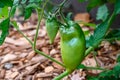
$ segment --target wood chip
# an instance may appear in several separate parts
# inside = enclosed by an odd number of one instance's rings
[[[41,49],[44,53],[49,54],[49,49],[45,47],[44,47]]]
[[[43,37],[46,36],[46,31],[42,30],[40,30],[38,35],[39,37]]]
[[[39,62],[43,62],[47,60],[48,59],[44,57],[39,55],[40,56],[36,56],[31,59],[31,62],[35,62],[35,63]]]
[[[20,58],[24,58],[29,54],[27,53],[22,53],[20,54],[19,55]]]
[[[27,69],[29,73],[30,72],[36,68],[36,67],[40,65],[40,63],[39,63],[35,64],[36,65],[26,67],[26,71]]]
[[[20,72],[13,72],[10,76],[10,78],[14,79],[19,73]]]
[[[3,68],[0,72],[0,79],[4,78],[5,76],[6,70],[4,69]]]
[[[36,80],[45,80],[43,78],[39,78]]]
[[[78,74],[74,74],[71,78],[71,80],[81,80],[86,79],[84,77],[80,77],[80,75]]]
[[[35,76],[38,78],[50,77],[54,75],[52,74],[43,73],[39,73]]]
[[[50,51],[50,55],[53,55],[58,53],[59,51],[55,49],[53,49]]]
[[[18,46],[23,46],[29,44],[27,40],[25,38],[21,38],[16,40],[12,38],[7,37],[5,40],[6,43],[8,43]]]
[[[30,75],[28,75],[25,80],[32,80],[32,76]]]
[[[51,64],[56,68],[62,70],[63,70],[63,67],[60,65],[54,62]],[[61,61],[60,58],[54,58],[58,61]]]
[[[81,63],[83,64],[90,67],[95,67],[96,65],[95,59],[93,58],[89,58],[85,60]]]
[[[35,52],[34,51],[30,51],[32,52],[28,53],[28,56],[26,57],[29,61],[30,60],[35,56]]]
[[[4,56],[2,61],[0,62],[3,63],[4,63],[8,61],[17,60],[18,58],[18,56],[14,54],[8,54]]]
[[[45,73],[49,73],[53,71],[55,69],[51,66],[49,66],[45,68]]]

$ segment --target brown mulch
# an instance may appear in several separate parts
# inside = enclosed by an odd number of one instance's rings
[[[51,80],[56,76],[63,72],[64,70],[64,68],[54,62],[53,62],[38,54],[33,51],[31,46],[25,38],[13,28],[11,27],[9,35],[2,46],[0,46],[0,80]],[[85,65],[94,67],[98,64],[100,67],[105,68],[111,69],[116,63],[116,59],[120,52],[120,43],[118,40],[117,44],[111,44],[111,43],[107,41],[103,41],[99,47],[96,51],[99,54],[95,57],[96,59],[96,61],[95,60],[92,54],[87,57],[86,58],[83,62]],[[52,44],[49,43],[49,40],[46,33],[44,21],[43,19],[41,23],[41,28],[40,28],[38,37],[37,42],[37,49],[38,49],[44,52],[57,60],[62,62],[60,54],[60,40],[59,33],[57,36],[54,43]],[[18,22],[20,29],[29,39],[34,40],[34,38],[36,30],[36,18],[34,17],[36,15],[33,15],[33,17],[29,20],[23,23]],[[87,72],[81,69],[82,70],[77,70],[75,71],[70,75],[64,78],[63,80],[85,80],[85,78],[86,74],[95,75],[102,71],[98,70],[88,70]],[[97,64],[96,62],[97,61]]]

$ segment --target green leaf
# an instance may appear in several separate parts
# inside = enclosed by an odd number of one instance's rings
[[[111,16],[112,17],[110,17],[97,26],[97,27],[94,31],[94,32],[87,41],[87,44],[90,44],[87,46],[91,47],[90,46],[94,48],[96,48],[102,40],[102,38],[103,40],[109,28],[112,24],[112,23],[114,20],[116,16],[114,12],[113,12]]]
[[[82,64],[81,64],[76,68],[79,69],[86,69],[86,66]]]
[[[72,14],[72,12],[70,12],[66,14],[68,15],[65,17],[69,20],[71,20]]]
[[[32,12],[32,8],[30,6],[28,9],[28,6],[25,10],[24,17],[25,15],[25,20],[29,18],[31,16]]]
[[[89,46],[96,47],[97,47],[100,42],[101,42],[105,35],[109,27],[108,24],[109,26],[108,20],[107,18],[107,20],[98,25],[93,34],[94,35],[91,35],[88,41]]]
[[[98,70],[105,70],[105,69],[98,67],[88,67],[82,64],[81,64],[76,68],[79,69],[85,69]]]
[[[102,72],[97,76],[91,76],[87,75],[87,80],[120,80],[120,63],[118,62],[114,67],[112,70],[107,70]]]
[[[99,80],[97,77],[93,76],[86,75],[88,76],[87,77],[86,76],[87,80]]]
[[[105,4],[101,6],[98,8],[97,16],[96,19],[99,20],[105,21],[107,18],[109,14],[107,6]]]
[[[38,3],[42,1],[43,0],[29,0],[29,2],[34,3]]]
[[[120,0],[116,0],[115,7],[115,12],[116,14],[120,14]]]
[[[40,9],[39,5],[38,5],[34,3],[31,3],[27,5],[25,9],[25,14],[24,12],[25,19],[27,19],[31,16],[32,12],[32,9]]]
[[[4,4],[0,2],[0,8],[3,8],[4,6]]]
[[[22,0],[21,3],[24,4],[29,0]]]
[[[113,3],[117,2],[115,1],[117,0],[108,0],[108,2]]]
[[[20,2],[20,0],[14,0],[13,3],[14,6],[19,4]]]
[[[101,5],[107,2],[106,0],[90,0],[88,5],[87,8],[88,13],[91,9]]]
[[[89,0],[77,0],[80,2],[84,2]]]
[[[86,39],[88,35],[89,37],[90,31],[91,30],[85,30],[87,31],[83,31],[85,36],[86,36]]]
[[[34,3],[31,3],[27,5],[27,8],[37,8],[35,9],[39,8],[39,5],[38,5]]]
[[[111,41],[112,40],[120,40],[120,29],[116,29],[109,31],[109,33],[105,36],[105,40],[106,39]]]
[[[118,61],[120,64],[120,55],[118,55],[117,59],[117,63]]]
[[[12,7],[10,11],[10,17],[13,17],[15,13],[16,9],[16,6],[12,6]]]
[[[9,32],[9,25],[10,19],[8,18],[4,20],[0,23],[0,29],[2,33],[1,32],[0,41],[0,45],[2,45],[6,37],[8,36]]]
[[[8,7],[4,6],[6,7],[0,8],[0,18],[7,18],[9,13]]]
[[[0,7],[2,7],[7,6],[12,7],[13,3],[13,1],[11,0],[0,0]]]

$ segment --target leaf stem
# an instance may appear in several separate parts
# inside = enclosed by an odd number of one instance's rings
[[[62,63],[47,55],[43,52],[38,50],[37,48],[36,50],[36,44],[38,33],[40,26],[40,22],[41,22],[44,10],[44,7],[40,16],[39,14],[40,14],[39,8],[37,11],[38,11],[38,25],[36,29],[36,34],[34,39],[34,43],[25,35],[24,34],[21,30],[18,29],[20,28],[16,28],[19,33],[23,35],[21,36],[24,36],[27,41],[32,45],[33,50],[37,53],[38,53],[47,58],[54,62],[55,62],[63,67],[65,67],[63,63],[62,65]],[[47,0],[45,4],[43,5],[45,6],[48,0]]]
[[[70,72],[66,71],[64,72],[58,76],[53,79],[54,80],[60,80],[66,76],[70,74],[68,73]]]
[[[93,47],[89,47],[85,52],[85,58],[94,48]]]
[[[32,45],[33,45],[33,42],[26,36],[25,36],[23,32],[17,28],[16,28],[19,33],[22,34],[23,37]]]
[[[59,6],[59,7],[55,12],[55,16],[59,11],[60,13],[60,7],[61,9],[68,0],[64,0]]]
[[[63,67],[65,67],[64,64],[58,61],[51,57],[47,55],[43,52],[38,50],[38,49],[35,48],[34,50],[37,54],[38,53],[43,56],[49,59],[54,62],[55,62]],[[34,47],[33,44],[34,45],[32,41],[26,36],[25,36],[23,32],[17,28],[16,28],[19,33],[23,35],[21,36],[24,36],[27,41],[32,45],[32,48]]]
[[[54,62],[55,62],[63,67],[65,67],[64,64],[63,64],[60,62],[51,57],[47,55],[43,52],[37,49],[33,50],[37,53],[38,53],[43,56],[49,59]]]
[[[96,57],[97,53],[96,51],[93,51],[93,57],[96,63],[96,66],[99,67],[99,64]]]
[[[62,12],[62,11],[64,4],[69,0],[64,0],[60,5],[59,11],[62,18],[67,25],[69,25],[68,22]],[[65,27],[67,27],[66,25]]]
[[[87,69],[92,70],[90,69],[95,70],[104,70],[102,71],[108,70],[100,67],[87,67],[84,69]]]
[[[46,5],[49,0],[46,0],[43,6],[43,8],[41,12],[41,13],[40,15],[40,11],[41,10],[37,9],[38,17],[38,24],[36,29],[36,33],[34,39],[34,43],[33,48],[35,51],[36,45],[36,43],[39,31],[41,21],[43,17],[44,11]]]
[[[65,17],[62,12],[62,9],[64,5],[68,0],[64,0],[59,6],[59,7],[56,11],[54,15],[56,15],[58,12],[61,16],[61,17],[68,26],[68,23]],[[66,25],[65,27],[67,27]]]

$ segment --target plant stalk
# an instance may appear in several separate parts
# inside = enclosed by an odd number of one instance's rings
[[[62,11],[64,4],[69,0],[64,0],[60,5],[59,11],[62,18],[67,25],[69,25],[68,22],[65,17],[63,13],[62,12]],[[66,25],[65,27],[67,27]]]
[[[89,47],[85,52],[85,58],[94,48],[93,47]]]
[[[16,28],[19,33],[32,45],[33,45],[33,43],[28,37],[24,35],[24,33],[17,28]]]
[[[55,62],[63,67],[65,67],[64,64],[63,64],[60,62],[51,57],[47,55],[43,52],[38,50],[38,49],[33,50],[37,53],[38,53],[43,56],[49,59],[54,62]]]
[[[33,48],[35,51],[36,45],[36,43],[39,31],[40,25],[42,19],[44,14],[44,10],[46,5],[49,0],[46,0],[43,6],[43,8],[41,12],[41,13],[40,15],[40,11],[41,10],[37,9],[38,17],[38,24],[36,29],[36,33],[34,39],[34,43]]]
[[[68,73],[70,72],[66,71],[64,72],[58,76],[53,79],[54,80],[60,80],[66,76],[70,74]]]

